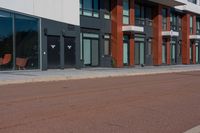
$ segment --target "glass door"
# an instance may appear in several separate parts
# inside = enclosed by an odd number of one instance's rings
[[[182,64],[182,42],[180,40],[177,46],[177,54],[178,58],[177,56],[177,62],[178,64]]]
[[[191,43],[190,48],[190,63],[193,64],[193,45]]]
[[[173,43],[171,45],[171,53],[170,51],[171,55],[171,64],[176,64],[176,45],[177,44]]]
[[[166,45],[164,43],[162,46],[162,63],[165,64],[166,64]]]
[[[84,65],[89,66],[98,66],[99,64],[99,41],[96,39],[83,39],[83,53]]]
[[[89,39],[84,39],[83,42],[83,53],[84,65],[90,65],[91,63],[91,40]]]
[[[145,47],[144,42],[135,42],[135,65],[140,65],[145,64]]]
[[[140,65],[146,64],[145,63],[145,59],[144,61],[145,55],[145,47],[144,42],[141,42],[140,45]]]
[[[92,46],[91,54],[92,52],[91,56],[92,54],[92,64],[90,65],[94,66],[98,66],[99,62],[99,51],[98,46],[99,48],[98,44],[98,40],[91,40]]]
[[[139,44],[140,46],[139,42],[136,42],[135,45],[135,65],[139,65],[140,63],[140,59],[139,61],[140,55],[140,51],[139,53],[140,49],[140,48]]]
[[[128,65],[129,63],[129,55],[128,48],[129,50],[128,45],[130,45],[126,42],[124,42],[123,45],[123,63],[124,65]]]
[[[199,47],[200,46],[196,45],[196,63],[199,64]]]

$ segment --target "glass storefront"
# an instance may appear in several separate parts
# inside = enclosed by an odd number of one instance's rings
[[[5,12],[0,11],[0,70],[20,70],[35,69],[39,69],[39,26],[38,22],[39,23],[38,19],[33,18]]]
[[[8,70],[13,69],[13,25],[12,27],[13,23],[12,14],[5,12],[0,11],[0,70]]]

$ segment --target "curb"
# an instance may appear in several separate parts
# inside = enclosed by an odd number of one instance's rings
[[[196,69],[192,70],[170,70],[164,71],[150,72],[126,73],[114,73],[106,75],[104,73],[104,75],[100,73],[94,73],[90,75],[76,76],[54,76],[38,77],[28,79],[16,80],[6,80],[0,81],[0,86],[6,85],[19,84],[30,83],[47,82],[65,81],[72,80],[90,79],[101,78],[117,77],[132,76],[141,76],[150,75],[163,74],[178,73],[185,72],[189,72],[200,71],[200,69]]]

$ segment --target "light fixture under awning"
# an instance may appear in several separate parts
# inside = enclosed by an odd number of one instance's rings
[[[162,32],[162,36],[176,37],[180,36],[179,35],[179,32],[177,32],[172,30],[170,31],[164,31]]]
[[[122,27],[122,31],[127,32],[144,32],[144,27],[135,26],[131,25],[127,25],[129,26],[124,26]]]
[[[190,34],[189,39],[194,40],[200,40],[200,35],[191,35]]]
[[[164,5],[172,7],[176,6],[185,5],[186,5],[187,0],[186,2],[186,0],[148,0],[150,1]]]

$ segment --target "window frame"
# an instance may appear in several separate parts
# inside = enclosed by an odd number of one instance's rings
[[[99,10],[100,8],[100,1],[98,0],[90,0],[93,1],[89,4],[91,4],[92,9],[85,9],[84,7],[85,3],[84,5],[85,1],[86,0],[80,0],[80,15],[84,16],[91,17],[99,18],[100,16]],[[92,14],[90,15],[88,15],[84,14],[84,11],[88,11]],[[97,1],[98,5],[98,9],[95,9],[95,1]]]
[[[194,20],[193,21],[193,16],[191,14],[189,21],[190,22],[189,25],[190,30],[190,34],[193,34],[194,30],[193,32],[193,26],[194,28],[193,24]]]
[[[123,0],[123,18],[122,18],[124,26],[125,25],[129,25],[130,23],[130,0]],[[127,1],[128,5],[128,15],[124,14],[125,9],[124,6],[124,2]],[[128,22],[126,24],[125,21],[127,18],[128,20]]]

